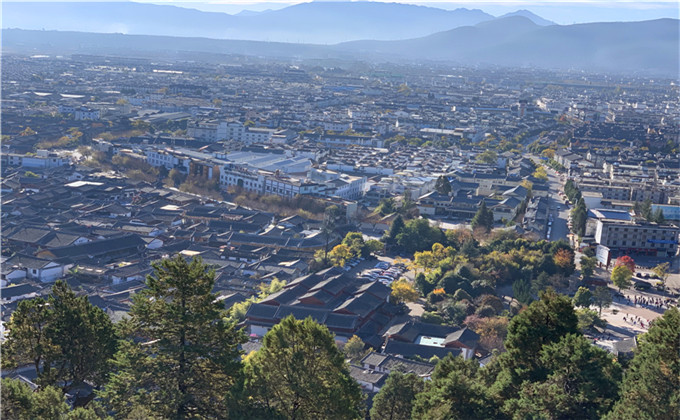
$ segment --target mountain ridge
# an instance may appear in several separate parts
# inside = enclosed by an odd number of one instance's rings
[[[482,64],[560,69],[580,69],[598,71],[637,73],[642,72],[677,77],[679,46],[677,34],[680,29],[680,20],[667,18],[640,22],[596,23],[569,25],[540,26],[522,16],[514,16],[470,26],[461,27],[418,38],[399,41],[355,41],[331,45],[213,39],[196,37],[175,37],[47,31],[3,30],[3,52],[28,53],[74,53],[101,54],[104,50],[112,54],[128,54],[133,51],[148,54],[163,54],[174,57],[201,54],[232,54],[291,59],[331,59],[403,62],[440,62],[473,65]]]
[[[54,30],[177,36],[200,36],[221,39],[246,39],[250,40],[332,44],[345,41],[363,39],[407,39],[494,19],[494,17],[478,9],[467,9],[461,8],[451,11],[432,7],[395,3],[369,2],[320,2],[302,3],[271,11],[230,15],[226,13],[204,11],[167,5],[127,2],[2,2],[3,28],[41,29]]]

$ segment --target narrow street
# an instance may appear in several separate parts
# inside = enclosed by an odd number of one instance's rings
[[[550,214],[553,214],[553,219],[549,241],[557,241],[563,239],[567,240],[567,236],[570,232],[567,224],[570,210],[558,194],[562,191],[563,183],[560,178],[560,175],[551,168],[545,168],[548,175],[549,196],[548,201]],[[531,157],[537,162],[542,162],[535,156]]]

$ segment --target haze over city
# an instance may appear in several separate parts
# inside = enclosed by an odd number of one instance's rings
[[[10,419],[515,419],[675,419],[680,409],[680,23],[677,2],[255,2],[183,1],[2,1],[0,113],[0,339],[2,366],[0,417]]]

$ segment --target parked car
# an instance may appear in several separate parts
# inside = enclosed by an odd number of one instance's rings
[[[634,285],[634,288],[637,290],[649,290],[652,286],[652,285],[646,282],[642,281],[636,281]]]

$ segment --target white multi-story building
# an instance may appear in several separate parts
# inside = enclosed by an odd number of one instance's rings
[[[302,179],[290,177],[276,176],[269,176],[265,178],[264,193],[268,195],[277,195],[290,198],[294,197],[297,195],[310,195],[308,194],[318,195],[323,190],[323,186],[319,184]]]
[[[333,171],[312,168],[308,174],[308,178],[312,181],[319,182],[325,186],[325,190],[324,195],[338,197],[351,200],[362,198],[366,189],[366,177],[353,176]]]
[[[2,166],[18,166],[28,168],[43,169],[69,165],[71,160],[59,156],[55,153],[49,153],[43,150],[39,150],[37,155],[26,155],[10,153],[4,153],[1,155],[2,159]]]
[[[262,194],[264,190],[264,175],[263,175],[256,171],[251,171],[238,165],[229,164],[224,166],[220,172],[220,184],[226,188],[233,186],[239,187],[245,189],[245,190]]]
[[[97,109],[92,109],[83,107],[75,110],[74,114],[75,120],[99,120],[101,117],[101,111]]]
[[[225,121],[219,122],[215,120],[201,121],[190,123],[187,128],[187,135],[193,138],[211,142],[215,142],[225,140],[231,140],[248,144],[257,143],[270,143],[276,134],[280,134],[277,140],[280,142],[287,140],[288,136],[283,136],[283,131],[280,132],[274,129],[262,128],[246,127],[241,123],[237,121]]]
[[[611,259],[623,255],[647,255],[659,257],[672,257],[676,255],[678,250],[678,241],[680,233],[680,228],[672,225],[660,225],[655,223],[637,222],[632,221],[628,222],[615,220],[601,219],[597,221],[595,235],[596,243],[609,249]]]
[[[174,168],[180,165],[180,159],[171,153],[165,150],[153,149],[148,149],[145,153],[147,158],[147,162],[152,166],[157,167],[163,166],[168,169]]]

